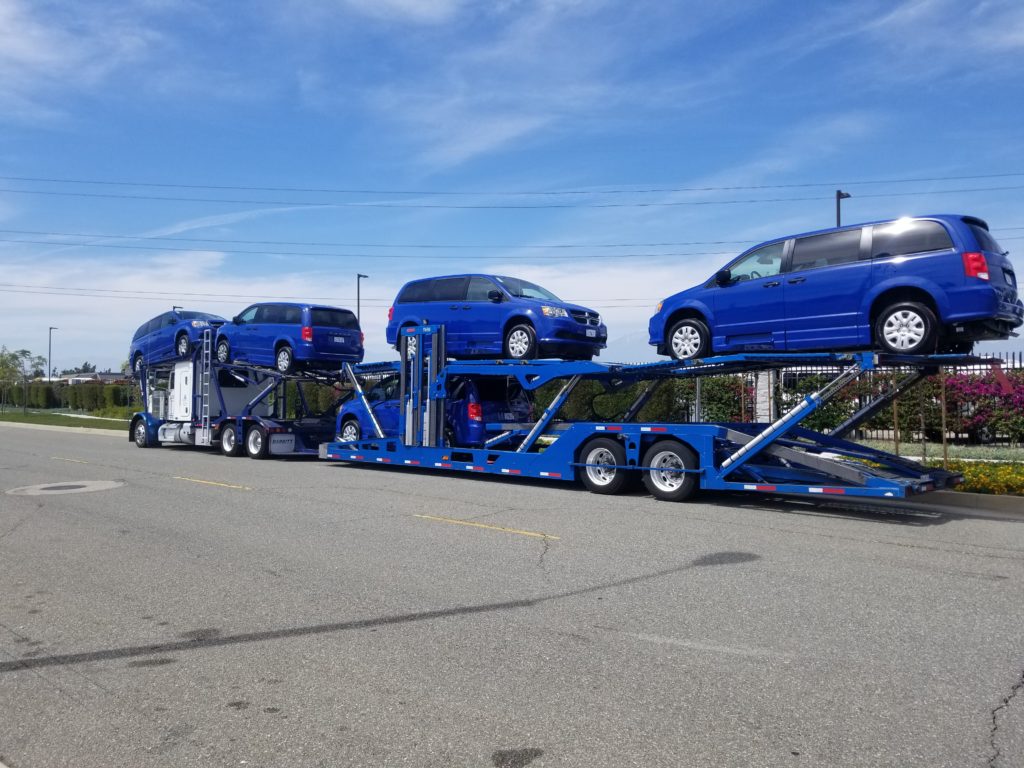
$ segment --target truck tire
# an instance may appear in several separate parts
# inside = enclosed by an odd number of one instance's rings
[[[699,468],[697,458],[691,449],[674,440],[662,440],[653,444],[645,453],[643,459],[643,466],[649,468],[643,471],[643,482],[648,491],[657,499],[669,501],[683,501],[689,498],[698,487],[698,475],[693,472],[681,472],[672,470],[695,470]]]
[[[140,418],[135,423],[133,426],[132,431],[134,441],[137,447],[142,448],[152,447],[149,440],[148,431],[145,421]]]
[[[238,442],[236,428],[232,422],[223,426],[220,432],[220,438],[221,450],[224,455],[231,457],[238,457],[241,453],[241,447]]]
[[[255,425],[250,428],[246,434],[245,446],[246,452],[250,458],[257,459],[265,459],[269,454],[269,437],[266,429],[259,425]]]
[[[580,453],[580,462],[586,466],[581,467],[580,477],[584,485],[589,491],[599,494],[614,494],[622,491],[628,480],[628,471],[622,468],[626,463],[626,455],[624,447],[618,441],[607,438],[594,438],[587,442]]]

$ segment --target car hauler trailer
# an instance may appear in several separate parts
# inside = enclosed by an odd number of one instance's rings
[[[317,455],[320,444],[334,434],[334,411],[324,415],[313,415],[303,388],[310,382],[339,385],[339,376],[301,372],[283,374],[274,369],[246,365],[219,363],[212,355],[212,335],[208,330],[189,358],[141,367],[139,371],[143,410],[132,415],[128,437],[140,447],[152,447],[167,443],[208,447],[219,445],[221,452],[229,456],[247,455],[256,459],[285,455]],[[294,382],[298,400],[295,418],[288,418],[288,384]]]
[[[862,352],[840,353],[745,353],[690,360],[627,365],[574,361],[448,361],[444,355],[444,327],[427,325],[402,329],[399,362],[345,366],[357,397],[366,399],[359,378],[387,371],[400,376],[397,434],[385,434],[375,422],[375,435],[345,442],[337,440],[320,446],[321,459],[568,481],[579,479],[594,493],[616,493],[639,476],[655,498],[682,501],[698,489],[823,497],[900,498],[954,486],[963,480],[959,474],[929,467],[846,440],[845,436],[929,374],[941,368],[984,362],[964,355],[901,356]],[[634,419],[664,381],[792,367],[823,366],[841,371],[771,423],[640,423]],[[558,381],[563,385],[535,423],[487,424],[492,437],[481,447],[451,446],[445,436],[445,397],[452,377],[514,377],[525,391]],[[903,368],[911,374],[875,397],[829,435],[800,426],[806,418],[871,371]],[[642,390],[619,421],[560,421],[556,417],[578,383],[595,380],[611,391],[642,382]]]

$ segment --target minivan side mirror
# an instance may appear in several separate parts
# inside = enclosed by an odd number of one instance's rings
[[[503,295],[501,291],[496,289],[492,289],[488,291],[487,297],[490,301],[495,303],[499,303],[503,301]]]
[[[236,325],[241,324],[241,320],[240,316],[234,316],[231,321],[232,323]]]
[[[726,286],[732,281],[731,271],[728,269],[722,269],[715,274],[715,283],[720,286]]]

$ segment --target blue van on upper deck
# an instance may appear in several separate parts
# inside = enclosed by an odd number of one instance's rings
[[[1019,299],[1014,268],[982,219],[960,215],[937,215],[898,219],[829,229],[767,241],[746,251],[704,283],[666,298],[649,321],[649,342],[660,352],[682,360],[735,351],[828,350],[874,348],[893,353],[924,354],[939,351],[968,352],[975,341],[1008,338],[1024,321],[1024,306]]]
[[[444,324],[446,331],[446,350],[451,357],[496,356],[511,359],[529,359],[553,355],[563,358],[590,359],[606,347],[607,329],[597,311],[563,301],[540,286],[519,278],[480,274],[467,274],[435,277],[411,281],[402,288],[389,312],[386,337],[389,344],[396,345],[400,328],[427,323]]]

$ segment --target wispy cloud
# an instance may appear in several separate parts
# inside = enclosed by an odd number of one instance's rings
[[[9,120],[51,120],[62,114],[56,94],[69,89],[87,89],[101,82],[112,73],[148,55],[160,37],[155,32],[142,25],[130,7],[105,5],[101,3],[76,4],[55,10],[21,0],[0,0],[0,112]]]

